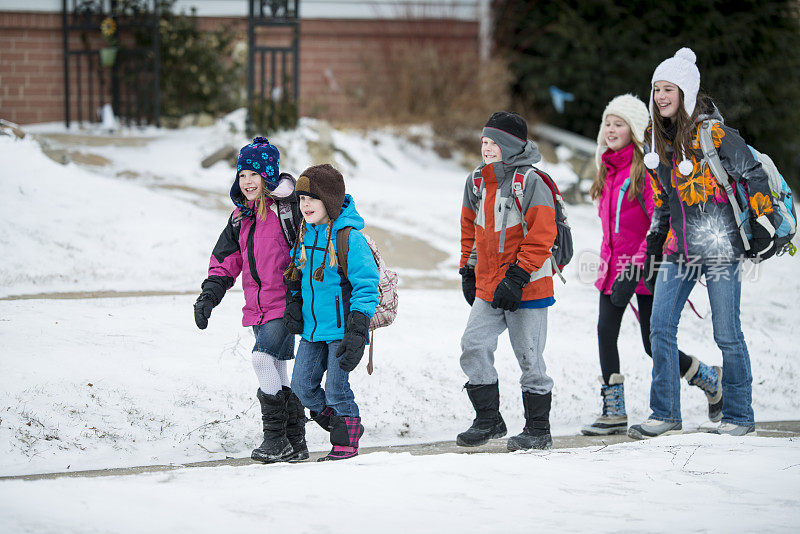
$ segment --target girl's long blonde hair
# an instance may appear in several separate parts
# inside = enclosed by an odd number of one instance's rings
[[[298,230],[290,264],[284,273],[285,280],[295,281],[300,280],[302,275],[301,269],[304,267],[307,260],[307,256],[304,244],[304,240],[307,224],[304,220]],[[338,264],[336,251],[332,242],[331,236],[333,220],[330,220],[326,226],[326,239],[327,243],[323,260],[319,267],[313,273],[312,279],[321,283],[324,278],[324,272],[326,259],[329,258],[329,267],[336,268]],[[300,258],[296,260],[298,247],[300,251]],[[295,264],[299,262],[299,267]]]
[[[266,192],[267,190],[266,183],[262,177],[262,188],[259,196],[256,200],[256,218],[259,220],[266,220],[269,209],[267,206],[266,198],[267,198]]]
[[[643,143],[637,139],[633,133],[633,129],[631,127],[631,135],[634,146],[630,171],[630,183],[627,194],[628,199],[632,201],[644,190],[646,176],[643,155]],[[607,166],[603,163],[598,170],[595,178],[590,188],[590,196],[594,201],[601,196],[604,188],[608,172]]]

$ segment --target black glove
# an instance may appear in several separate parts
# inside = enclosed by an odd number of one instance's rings
[[[301,281],[285,281],[287,286],[286,303],[283,320],[285,325],[291,334],[302,334],[304,327],[302,312],[302,306]]]
[[[471,307],[474,302],[476,294],[476,279],[474,267],[468,265],[459,269],[459,273],[462,278],[462,292],[466,301]]]
[[[208,322],[213,308],[220,303],[227,289],[231,288],[234,282],[233,278],[214,275],[207,278],[201,285],[202,291],[194,305],[194,314],[196,325],[201,329],[207,328]]]
[[[655,284],[663,254],[663,247],[666,240],[667,234],[659,233],[648,233],[646,239],[646,256],[642,274],[645,286],[653,294],[655,289]]]
[[[363,356],[366,343],[368,338],[370,318],[358,311],[351,311],[347,318],[344,336],[336,352],[336,357],[340,359],[339,365],[342,370],[349,372],[354,370]]]
[[[755,261],[759,261],[770,258],[776,253],[773,238],[775,231],[774,227],[769,219],[764,214],[758,218],[751,218],[750,222],[752,234],[750,242],[751,248],[747,255]]]
[[[498,285],[494,293],[493,300],[491,304],[492,308],[498,308],[509,311],[515,311],[519,308],[521,301],[523,288],[530,280],[530,274],[516,264],[511,264],[508,268],[504,278]]]
[[[642,268],[630,262],[618,275],[612,286],[610,298],[612,304],[618,307],[625,307],[631,299],[642,276]]]
[[[211,312],[215,305],[213,298],[210,293],[203,291],[197,299],[194,305],[194,316],[197,327],[201,329],[207,328]]]

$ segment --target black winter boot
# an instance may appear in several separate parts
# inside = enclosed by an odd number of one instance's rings
[[[289,387],[284,386],[283,390],[286,396],[287,402],[287,416],[286,435],[293,449],[293,453],[288,461],[301,461],[309,458],[309,453],[305,437],[305,424],[307,420],[305,416],[305,409],[297,396],[293,393]]]
[[[472,385],[468,383],[465,386],[469,398],[476,412],[476,417],[473,421],[472,426],[466,431],[458,434],[456,442],[459,446],[473,447],[483,445],[491,439],[503,437],[508,432],[505,423],[499,411],[499,392],[498,383],[483,385]]]
[[[311,420],[315,421],[320,427],[329,432],[330,432],[331,428],[331,418],[334,413],[332,409],[329,406],[325,406],[321,412],[315,412],[310,409]]]
[[[286,428],[288,416],[286,407],[287,401],[285,391],[281,390],[275,395],[267,395],[258,388],[257,397],[261,406],[262,420],[264,439],[261,445],[252,451],[251,458],[259,462],[270,463],[288,460],[293,453],[292,446],[286,435]]]
[[[549,416],[552,396],[551,391],[544,395],[523,391],[522,393],[525,419],[526,423],[522,433],[509,439],[507,445],[509,451],[536,449],[548,449],[552,447],[552,438],[550,433]]]

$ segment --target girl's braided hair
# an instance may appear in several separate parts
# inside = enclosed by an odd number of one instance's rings
[[[301,268],[303,268],[307,260],[307,255],[304,244],[304,239],[306,231],[306,222],[301,225],[297,234],[290,265],[284,273],[284,278],[289,281],[297,281],[301,279],[302,275]],[[333,221],[331,219],[326,226],[326,246],[323,261],[319,267],[314,272],[312,278],[315,281],[322,282],[324,278],[325,260],[330,256],[329,265],[333,268],[337,267],[337,263],[336,252],[331,238]],[[298,248],[300,248],[299,267],[295,263]]]

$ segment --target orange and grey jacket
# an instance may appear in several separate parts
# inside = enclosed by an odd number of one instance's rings
[[[516,170],[524,174],[531,166],[542,159],[534,142],[527,141],[523,152],[509,159],[507,163],[499,162],[477,167],[482,176],[482,191],[475,191],[472,172],[467,179],[464,192],[461,219],[461,253],[460,266],[471,265],[475,267],[476,281],[476,297],[492,302],[496,287],[504,277],[508,266],[514,263],[531,274],[531,280],[523,289],[522,300],[527,301],[553,297],[552,267],[550,261],[551,251],[556,235],[555,210],[551,191],[535,172],[530,172],[525,179],[520,213],[512,193],[513,178]],[[528,231],[526,236],[523,232],[522,217],[523,213]]]

